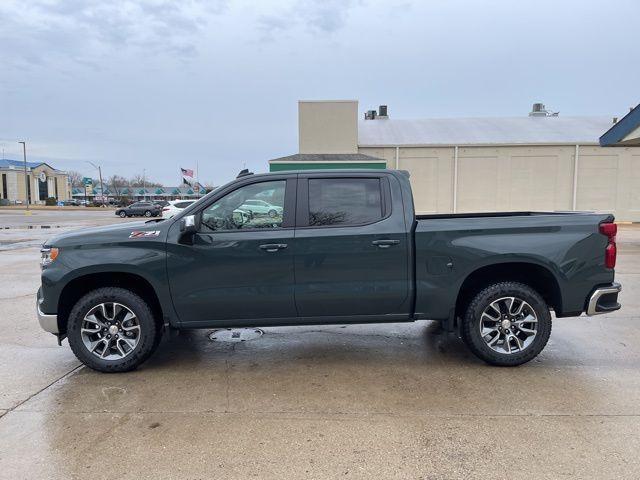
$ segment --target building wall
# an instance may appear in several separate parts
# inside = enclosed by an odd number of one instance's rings
[[[58,187],[58,192],[57,199],[61,201],[70,198],[67,175],[54,170],[44,165],[32,169],[28,169],[27,174],[30,183],[31,191],[31,203],[35,204],[44,203],[44,199],[40,200],[39,195],[39,181],[38,177],[41,171],[44,171],[47,178],[47,197],[56,197],[56,183]],[[7,174],[7,199],[13,202],[18,201],[26,202],[24,172],[22,169],[1,169],[0,174]],[[2,196],[1,185],[0,186],[0,196]]]
[[[574,201],[575,145],[561,146],[530,146],[458,147],[456,212],[539,210],[572,210]],[[577,184],[575,195],[576,210],[612,211],[620,221],[640,221],[640,147],[604,148],[597,146],[580,146],[578,155]],[[387,168],[397,168],[410,171],[416,209],[420,213],[448,213],[454,211],[454,147],[399,147],[396,166],[396,147],[386,148],[360,147],[359,152],[387,160]]]
[[[299,153],[304,154],[312,153],[339,154],[357,153],[358,149],[357,145],[358,131],[357,127],[358,101],[300,101],[298,105],[299,125]]]

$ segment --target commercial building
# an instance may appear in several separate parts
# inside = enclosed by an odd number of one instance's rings
[[[60,201],[68,199],[70,195],[67,173],[56,169],[44,162],[27,162],[26,167],[27,182],[25,182],[25,165],[23,161],[0,159],[0,199],[5,199],[13,204],[18,203],[25,204],[28,198],[30,204],[44,204],[47,198],[53,197]]]
[[[613,126],[613,118],[564,116],[547,112],[542,104],[535,104],[532,111],[519,117],[485,118],[396,119],[389,115],[386,106],[381,106],[379,111],[369,111],[359,120],[357,100],[341,101],[299,101],[299,154],[270,160],[270,170],[356,167],[402,169],[410,172],[417,211],[421,213],[444,213],[481,211],[556,210],[589,210],[613,212],[618,220],[640,221],[640,147],[629,144],[614,148],[600,147],[599,137]]]
[[[123,197],[127,197],[131,200],[170,200],[190,198],[198,198],[206,194],[207,190],[201,186],[199,190],[197,188],[183,185],[174,187],[121,187],[117,189],[106,186],[104,190],[105,198],[112,198],[117,199]],[[84,188],[72,188],[72,197],[77,200],[83,200],[94,201],[96,197],[100,200],[102,199],[101,188],[98,186],[94,186],[86,192]]]
[[[600,145],[604,147],[613,147],[640,146],[640,103],[620,120],[615,122],[613,126],[600,137]]]

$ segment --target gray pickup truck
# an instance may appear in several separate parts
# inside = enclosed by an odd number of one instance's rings
[[[620,308],[617,299],[621,286],[614,282],[616,227],[610,214],[521,212],[469,214],[415,215],[408,173],[400,171],[343,170],[339,171],[289,172],[256,175],[243,171],[235,181],[215,190],[171,219],[129,223],[67,233],[49,239],[42,247],[42,285],[37,294],[37,313],[41,327],[57,336],[60,343],[66,336],[77,358],[93,369],[107,372],[132,370],[152,355],[166,327],[178,329],[385,322],[406,322],[427,319],[440,321],[444,329],[458,333],[474,354],[492,365],[514,366],[527,362],[543,351],[551,332],[551,308],[557,318],[611,312]]]

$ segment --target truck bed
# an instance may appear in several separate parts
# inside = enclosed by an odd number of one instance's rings
[[[473,273],[484,268],[503,268],[507,274],[520,275],[519,281],[526,281],[533,268],[545,270],[551,281],[556,282],[562,295],[553,307],[558,317],[584,311],[585,299],[595,285],[613,282],[613,272],[597,265],[604,262],[604,252],[607,240],[599,231],[599,223],[614,221],[612,215],[584,212],[498,212],[493,213],[469,213],[434,215],[416,215],[415,230],[416,284],[416,314],[418,318],[445,318],[451,313],[444,310],[455,304],[455,295],[462,286],[462,282]]]

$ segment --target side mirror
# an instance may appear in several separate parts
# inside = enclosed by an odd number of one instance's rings
[[[196,219],[195,215],[188,215],[181,219],[180,224],[180,230],[182,233],[189,234],[196,233],[197,231]]]
[[[244,212],[240,210],[235,210],[232,215],[233,221],[237,226],[241,226],[247,223],[247,214]]]

